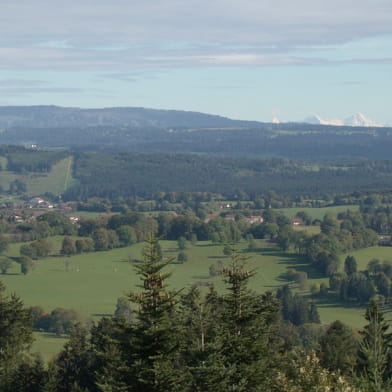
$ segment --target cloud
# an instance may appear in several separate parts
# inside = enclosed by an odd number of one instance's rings
[[[90,0],[61,2],[57,0],[18,0],[17,2],[3,1],[0,19],[0,32],[7,35],[6,40],[13,39],[19,42],[22,38],[52,42],[66,42],[72,45],[127,43],[136,42],[178,41],[179,37],[184,41],[190,42],[253,43],[271,43],[290,46],[302,43],[336,43],[376,34],[391,33],[392,3],[388,0],[306,0],[224,0],[158,0],[141,2],[120,0]]]
[[[392,35],[392,2],[388,0],[300,0],[186,0],[153,0],[144,2],[128,0],[83,0],[63,2],[56,0],[0,0],[2,4],[0,18],[0,69],[88,70],[103,71],[125,75],[130,69],[145,68],[203,66],[281,65],[292,66],[334,63],[326,56],[310,55],[316,48],[331,48],[365,38]],[[390,64],[388,59],[368,59],[375,64]],[[369,61],[365,58],[356,62]],[[307,53],[296,54],[298,50]]]
[[[55,94],[68,94],[81,93],[85,91],[81,88],[73,88],[53,86],[48,82],[39,80],[8,79],[0,80],[0,95],[3,98],[7,97],[24,96],[34,94],[46,93]]]

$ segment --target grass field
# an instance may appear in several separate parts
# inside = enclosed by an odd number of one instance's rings
[[[37,261],[34,271],[26,276],[19,274],[19,266],[15,263],[9,274],[1,276],[9,291],[16,292],[24,301],[27,306],[38,305],[49,311],[56,307],[72,308],[86,315],[99,317],[100,315],[113,313],[117,298],[126,294],[130,290],[135,288],[139,281],[132,264],[128,262],[129,257],[140,258],[140,254],[143,244],[137,244],[131,247],[115,249],[109,252],[97,252],[74,256],[68,259],[71,263],[67,272],[64,262],[66,258],[62,256],[55,256]],[[219,288],[224,287],[219,277],[210,278],[209,273],[209,266],[219,260],[228,261],[222,254],[222,246],[208,243],[200,243],[194,247],[187,249],[188,261],[183,264],[172,264],[168,268],[173,274],[170,279],[171,287],[178,289],[199,282],[212,282]],[[256,275],[250,286],[257,291],[274,290],[282,283],[280,275],[284,273],[287,267],[300,266],[300,261],[296,256],[279,252],[274,248],[260,241],[260,251],[250,254],[249,267],[256,270]],[[166,255],[175,257],[178,252],[176,242],[162,240],[161,244]],[[10,256],[17,256],[20,244],[12,244],[8,252]],[[58,237],[51,240],[54,246],[59,248],[62,239]]]
[[[53,256],[37,261],[35,269],[26,276],[20,274],[19,267],[16,263],[7,275],[2,275],[1,279],[6,286],[9,293],[14,292],[22,298],[26,306],[41,305],[47,312],[57,307],[71,308],[81,313],[87,318],[97,319],[105,315],[112,315],[118,297],[127,295],[131,290],[139,291],[138,285],[140,281],[129,258],[140,258],[141,250],[144,244],[137,244],[131,247],[115,249],[109,252],[98,252],[72,256],[68,259],[63,256]],[[255,269],[255,275],[250,282],[250,288],[258,292],[269,290],[275,291],[278,287],[285,283],[284,274],[288,269],[294,268],[308,273],[309,288],[311,284],[324,282],[328,284],[328,280],[312,269],[297,254],[280,252],[273,244],[258,240],[259,247],[256,252],[249,253],[248,269]],[[169,279],[170,287],[174,289],[185,288],[192,284],[212,282],[219,291],[225,290],[221,277],[209,277],[209,266],[221,259],[226,264],[230,260],[222,254],[223,245],[214,245],[209,242],[199,242],[196,246],[187,248],[188,261],[183,264],[172,264],[167,267],[173,273]],[[337,319],[356,327],[361,327],[366,322],[363,318],[365,307],[341,303],[332,295],[317,300],[322,323],[329,323]],[[374,247],[350,253],[357,258],[360,270],[364,268],[369,260],[374,257],[392,260],[392,247]],[[48,358],[62,346],[65,340],[48,334],[39,333],[34,348]],[[165,255],[175,257],[178,252],[176,241],[160,241]],[[20,244],[12,244],[7,252],[11,256],[17,256]],[[62,237],[55,237],[51,239],[56,254],[60,246]],[[66,259],[71,261],[68,271],[64,263]],[[239,246],[245,248],[245,242]],[[308,288],[303,294],[309,294]],[[340,258],[344,260],[345,254]]]
[[[354,252],[350,252],[346,254],[341,256],[342,265],[346,256],[350,255],[354,256],[358,264],[358,270],[362,270],[366,269],[369,261],[374,258],[378,259],[381,261],[387,260],[392,262],[392,247],[384,246],[377,246],[363,249]]]
[[[299,226],[293,226],[293,229],[296,231],[305,231],[307,234],[312,235],[319,234],[320,232],[320,226],[316,225],[305,226],[301,225]]]
[[[347,211],[347,210],[356,211],[359,209],[359,205],[343,205],[341,206],[336,206],[317,208],[282,208],[276,210],[283,212],[287,217],[292,218],[300,211],[304,211],[310,215],[314,219],[322,219],[326,213],[338,214],[336,213]]]
[[[80,216],[84,218],[96,218],[100,216],[103,212],[99,212],[85,211],[78,211],[74,214]]]
[[[64,345],[69,339],[64,337],[59,337],[53,334],[42,332],[34,332],[34,342],[31,349],[31,352],[39,352],[47,363],[55,354],[59,353]]]
[[[51,173],[37,173],[17,174],[7,171],[1,171],[0,184],[5,190],[9,190],[9,184],[13,181],[17,179],[26,184],[27,193],[31,195],[39,195],[45,192],[50,192],[57,195],[61,194],[69,187],[77,182],[72,176],[72,157],[70,156],[56,163],[52,168]]]
[[[0,156],[0,165],[3,170],[5,170],[7,166],[7,158],[3,156]]]

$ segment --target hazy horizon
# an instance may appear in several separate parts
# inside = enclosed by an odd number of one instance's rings
[[[301,121],[314,114],[329,119],[343,119],[358,112],[377,122],[392,123],[388,102],[392,88],[391,72],[392,60],[392,3],[385,0],[333,1],[260,1],[180,1],[144,3],[115,0],[109,4],[101,0],[70,1],[66,3],[44,0],[11,2],[1,1],[0,46],[0,105],[55,105],[73,107],[141,107],[195,111],[246,120],[270,121],[275,117],[282,121]]]

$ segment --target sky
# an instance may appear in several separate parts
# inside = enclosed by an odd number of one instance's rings
[[[299,121],[316,113],[324,118],[346,118],[359,111],[376,122],[392,124],[392,0],[97,0],[0,0],[0,105],[56,105],[72,107],[103,107],[128,106],[199,111],[240,119],[270,121],[275,117],[282,121]]]

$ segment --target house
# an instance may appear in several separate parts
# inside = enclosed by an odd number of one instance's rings
[[[380,236],[379,239],[379,245],[382,246],[392,246],[392,241],[391,236]]]
[[[295,226],[303,225],[304,223],[302,219],[298,217],[294,217],[292,220],[292,224]]]
[[[263,223],[264,221],[263,217],[261,216],[249,216],[244,218],[246,222],[250,224],[259,223]]]
[[[216,218],[220,215],[216,214],[207,214],[205,219],[204,222],[207,223],[211,220]]]
[[[69,218],[71,222],[71,223],[75,224],[79,222],[81,218],[80,216],[69,216]]]
[[[50,203],[50,202],[43,199],[44,198],[37,197],[35,197],[29,200],[29,204],[30,208],[44,208],[51,209],[55,207]]]
[[[29,203],[33,208],[40,207],[45,201],[45,200],[39,197],[35,197],[31,199],[30,198]]]

